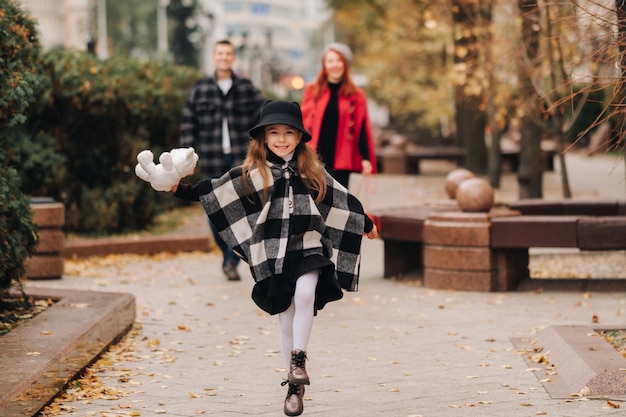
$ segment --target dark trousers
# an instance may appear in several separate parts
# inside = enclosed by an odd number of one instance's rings
[[[238,265],[240,259],[218,234],[216,229],[212,222],[209,219],[209,225],[211,229],[215,242],[220,249],[223,254],[223,266],[230,262],[234,263],[234,265]]]
[[[209,219],[208,223],[212,232],[215,242],[223,254],[223,266],[230,262],[236,266],[240,261],[240,259],[233,251],[224,241],[219,235],[216,228],[213,223]],[[226,165],[229,169],[233,167],[234,159],[232,154],[225,154],[224,158]]]
[[[349,179],[351,171],[348,171],[340,170],[338,171],[334,171],[330,172],[331,176],[334,178],[341,184],[346,188],[348,188],[349,184]]]

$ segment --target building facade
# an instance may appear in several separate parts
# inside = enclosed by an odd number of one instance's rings
[[[252,80],[256,85],[288,88],[294,76],[306,80],[311,79],[319,68],[319,57],[324,44],[332,40],[332,32],[324,29],[327,25],[330,15],[322,0],[268,0],[260,1],[238,0],[200,0],[202,9],[206,10],[211,17],[209,30],[203,53],[203,68],[206,73],[212,72],[211,56],[214,43],[220,39],[231,39],[237,50],[236,70]]]
[[[78,50],[86,50],[90,37],[90,4],[89,0],[21,0],[22,4],[32,15],[38,22],[39,39],[41,44],[44,49],[48,49],[59,46],[74,48]]]

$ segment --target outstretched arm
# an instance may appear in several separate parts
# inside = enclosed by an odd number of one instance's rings
[[[373,226],[371,230],[368,232],[366,232],[366,237],[367,235],[368,239],[374,239],[378,237],[378,231],[376,226],[372,221]]]

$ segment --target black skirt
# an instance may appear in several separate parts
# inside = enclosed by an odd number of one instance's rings
[[[335,268],[333,263],[326,257],[319,255],[304,256],[298,252],[290,253],[286,255],[282,274],[274,275],[255,284],[252,291],[252,299],[264,311],[272,315],[285,311],[291,304],[294,295],[296,282],[299,277],[308,272],[315,270],[320,270],[316,291],[314,307],[314,315],[329,302],[343,298],[343,292],[335,275]]]

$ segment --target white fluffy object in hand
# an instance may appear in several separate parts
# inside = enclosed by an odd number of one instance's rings
[[[184,177],[192,174],[198,161],[198,156],[195,152],[194,148],[179,148],[173,149],[169,152],[163,152],[159,158],[159,164],[155,164],[153,153],[149,150],[144,150],[137,155],[137,159],[138,163],[135,167],[135,172],[138,177],[145,181],[150,183],[153,189],[157,191],[169,191]]]

